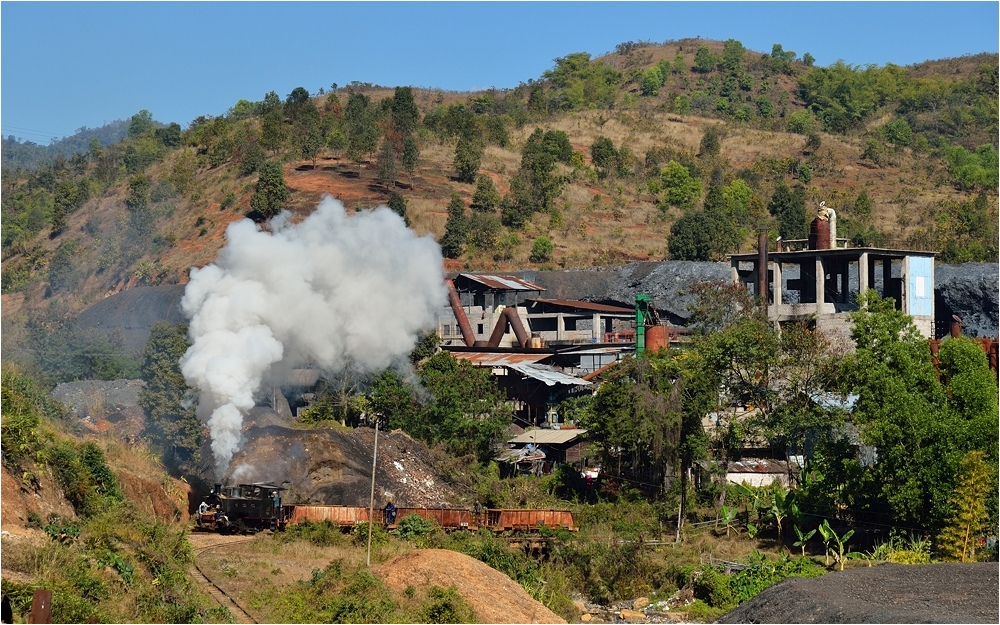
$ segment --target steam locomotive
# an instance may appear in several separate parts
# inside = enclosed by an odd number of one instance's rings
[[[507,531],[532,532],[542,529],[559,529],[576,530],[571,512],[567,510],[539,509],[486,509],[478,507],[471,509],[411,507],[399,507],[389,517],[382,508],[373,509],[370,516],[368,507],[360,506],[281,504],[281,494],[286,488],[272,483],[253,483],[234,486],[216,485],[200,507],[196,519],[196,529],[224,533],[255,533],[262,530],[282,530],[288,525],[309,522],[329,522],[344,529],[373,522],[394,530],[402,519],[414,514],[447,530],[475,530],[486,528],[498,533]]]
[[[211,492],[200,505],[196,517],[196,525],[198,529],[223,533],[255,533],[262,530],[281,530],[287,525],[286,511],[281,502],[281,492],[286,489],[279,485],[268,483],[254,483],[223,487],[221,484],[215,484]]]

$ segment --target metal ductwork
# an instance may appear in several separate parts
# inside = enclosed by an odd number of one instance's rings
[[[471,325],[461,304],[461,300],[454,283],[452,279],[446,279],[449,293],[449,299],[451,306],[460,328],[466,346],[471,347],[475,345],[476,341]]]
[[[515,306],[508,306],[502,311],[494,329],[487,344],[488,347],[498,347],[501,340],[506,331],[508,321],[512,327],[519,345],[522,348],[528,347],[529,337],[522,323]]]

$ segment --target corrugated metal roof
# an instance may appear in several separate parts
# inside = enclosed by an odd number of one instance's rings
[[[788,469],[787,462],[783,461],[767,459],[745,459],[740,461],[728,462],[727,473],[762,473],[766,474],[777,473],[787,473]]]
[[[506,366],[527,376],[540,381],[549,386],[553,386],[557,384],[562,384],[574,386],[590,386],[592,382],[561,372],[551,366],[525,363],[514,363]]]
[[[484,275],[461,273],[460,276],[483,285],[493,290],[526,291],[545,291],[544,287],[523,279],[512,276]]]
[[[284,384],[291,386],[306,387],[311,387],[316,385],[320,376],[320,371],[313,369],[293,369],[288,375]]]
[[[515,364],[526,364],[535,363],[552,355],[545,352],[541,354],[535,353],[530,354],[518,353],[467,352],[455,351],[450,351],[451,355],[455,358],[470,361],[473,365],[486,367],[509,366]]]
[[[509,440],[508,443],[517,444],[565,444],[586,433],[589,430],[583,429],[548,429],[540,428],[527,431]]]
[[[529,302],[535,302],[561,308],[570,308],[580,310],[585,310],[595,312],[601,312],[613,314],[621,314],[634,315],[634,309],[630,308],[597,303],[577,300],[543,299],[541,298],[533,298],[525,300]]]

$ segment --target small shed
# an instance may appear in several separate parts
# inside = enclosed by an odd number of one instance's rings
[[[741,459],[743,460],[727,462],[726,482],[757,487],[778,483],[787,487],[789,483],[789,466],[787,461],[768,459]]]
[[[555,463],[564,463],[575,464],[581,462],[586,452],[585,436],[588,430],[579,428],[567,429],[557,429],[535,428],[526,431],[508,440],[508,449],[498,455],[496,459],[511,466],[510,474],[518,472],[528,472],[537,474],[550,472]]]

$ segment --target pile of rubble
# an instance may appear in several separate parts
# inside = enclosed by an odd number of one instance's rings
[[[689,587],[678,591],[668,599],[655,602],[646,597],[640,597],[630,601],[620,601],[607,606],[590,603],[580,598],[574,599],[574,604],[581,613],[581,623],[610,623],[633,622],[656,623],[683,623],[687,613],[680,609],[694,602],[693,590]]]
[[[145,419],[143,411],[139,404],[139,395],[146,384],[141,380],[120,379],[111,381],[87,380],[58,384],[51,393],[51,397],[65,405],[71,414],[77,418],[80,426],[94,433],[107,433],[123,440],[136,440],[144,429]]]

